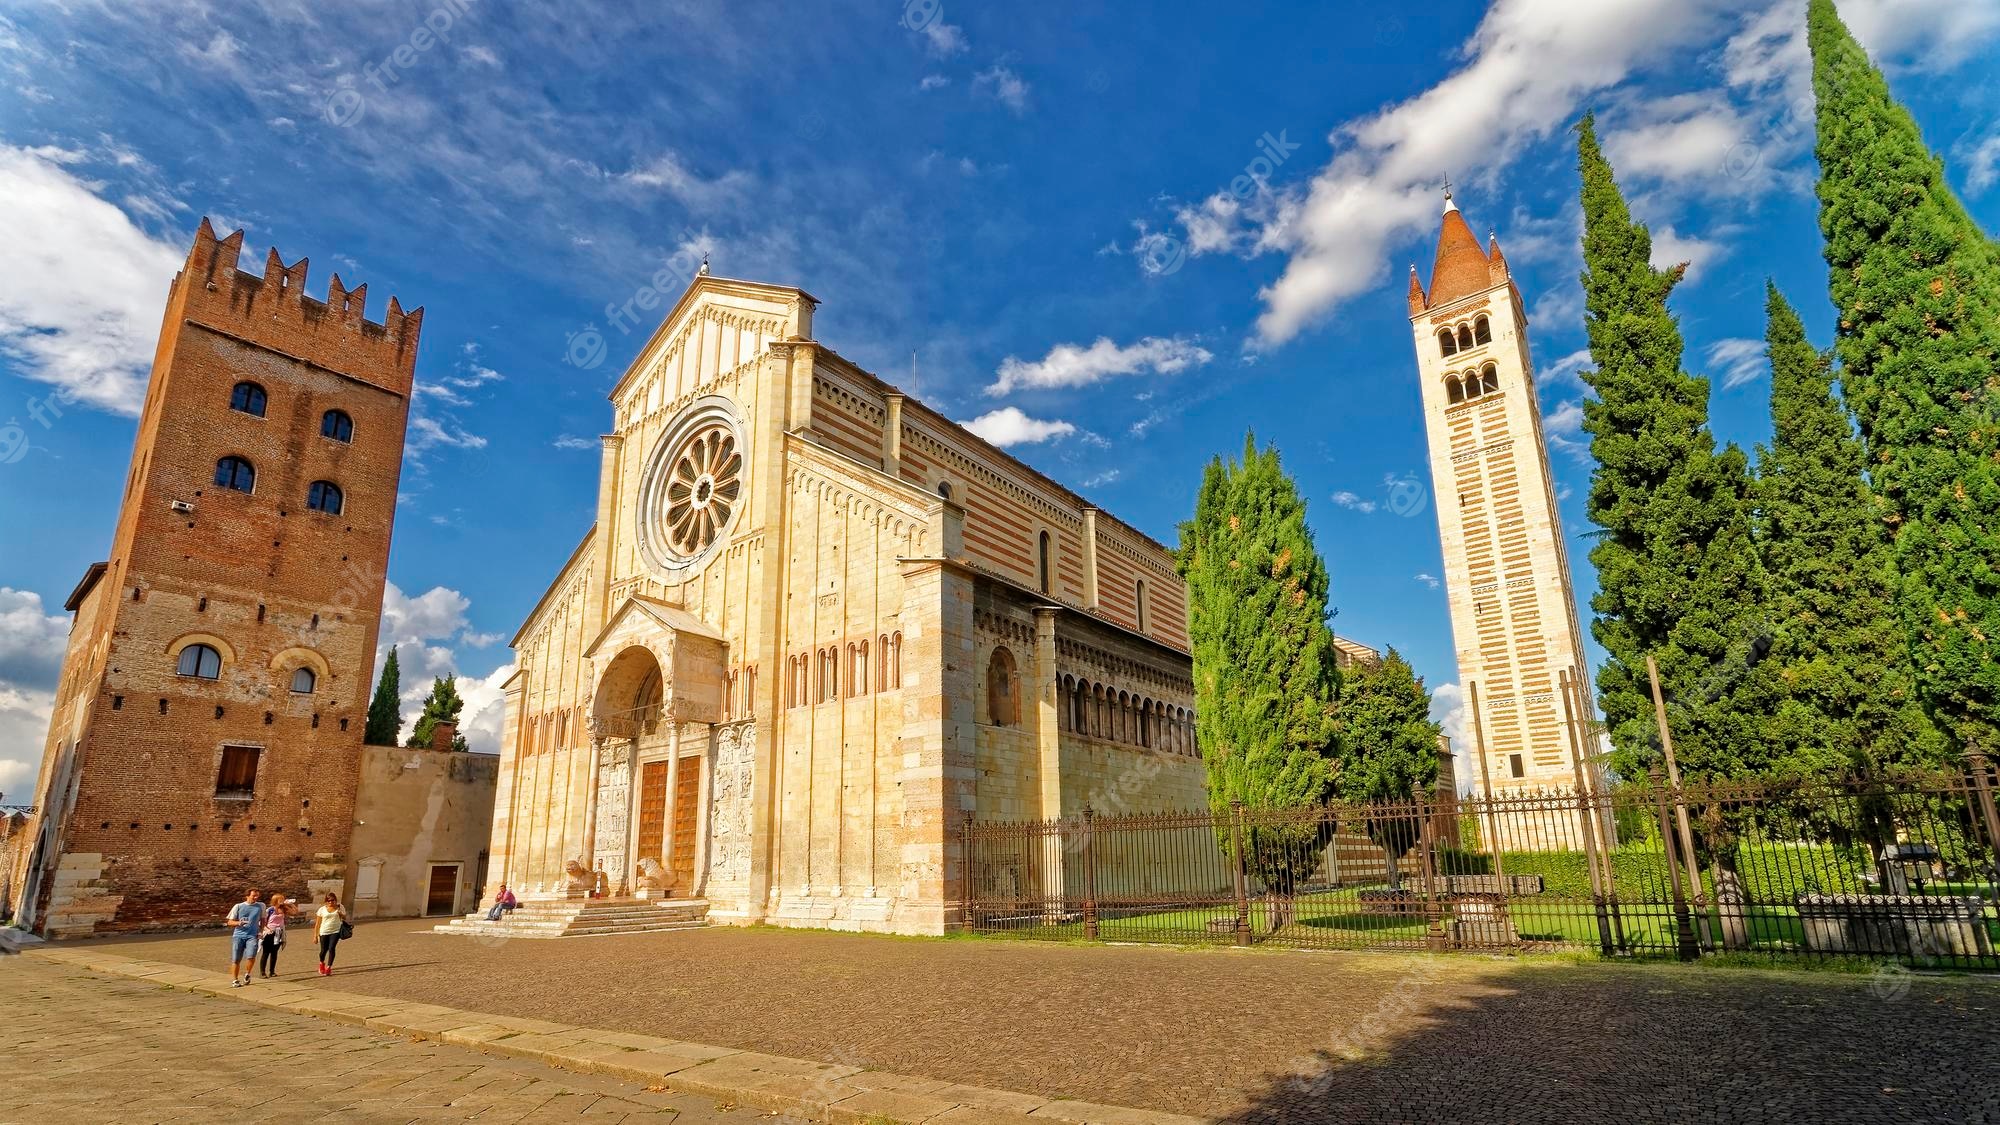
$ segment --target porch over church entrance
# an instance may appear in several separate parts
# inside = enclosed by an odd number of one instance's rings
[[[605,892],[622,896],[691,898],[699,894],[708,834],[703,811],[709,780],[713,725],[721,719],[727,648],[717,632],[681,608],[637,595],[626,600],[585,654],[598,668],[589,719],[591,779],[587,787],[581,862],[592,885],[601,870]]]

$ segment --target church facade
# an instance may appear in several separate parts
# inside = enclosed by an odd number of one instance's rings
[[[698,275],[613,390],[594,523],[515,637],[489,875],[526,896],[574,895],[601,876],[607,892],[706,899],[711,919],[938,934],[953,922],[963,890],[958,831],[968,818],[1011,820],[1202,807],[1204,774],[1196,746],[1183,588],[1168,549],[827,348],[813,337],[814,297],[794,288],[713,277]]]
[[[1483,247],[1448,194],[1428,291],[1412,266],[1408,304],[1416,350],[1456,655],[1474,739],[1472,782],[1484,797],[1595,783],[1597,771],[1584,748],[1592,744],[1590,685],[1527,339],[1524,306],[1496,237]]]

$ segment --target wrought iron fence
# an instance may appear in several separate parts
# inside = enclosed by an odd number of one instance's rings
[[[1415,795],[1407,802],[1278,810],[1243,808],[1115,816],[1085,812],[1062,820],[1019,823],[968,822],[960,839],[964,924],[975,932],[1050,939],[1253,944],[1315,948],[1457,950],[1595,950],[1607,955],[1697,956],[1730,951],[1891,959],[1918,966],[2000,969],[1995,780],[1984,758],[1965,772],[1849,781],[1663,784],[1657,777],[1598,790],[1519,792],[1486,799]]]

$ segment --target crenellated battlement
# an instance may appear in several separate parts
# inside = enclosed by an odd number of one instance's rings
[[[268,251],[261,275],[239,269],[244,232],[240,229],[220,238],[206,217],[202,219],[185,265],[173,284],[178,291],[188,282],[200,282],[186,287],[184,313],[186,319],[402,394],[410,392],[424,309],[404,310],[394,295],[389,300],[384,318],[380,323],[366,319],[367,284],[349,289],[337,273],[332,276],[324,300],[306,295],[309,261],[305,256],[288,266],[274,247]]]

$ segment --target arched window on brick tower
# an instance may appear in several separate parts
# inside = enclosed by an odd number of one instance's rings
[[[1019,689],[1015,661],[1010,651],[1003,646],[995,648],[989,660],[986,681],[989,721],[996,726],[1016,726],[1020,722]]]

